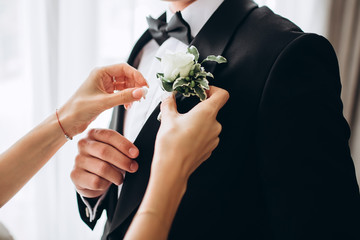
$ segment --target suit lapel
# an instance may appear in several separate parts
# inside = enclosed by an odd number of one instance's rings
[[[214,13],[190,44],[191,45],[196,46],[200,54],[199,63],[206,57],[210,55],[222,55],[227,45],[230,41],[236,29],[242,22],[258,5],[251,0],[225,0]],[[180,113],[184,113],[188,111],[198,103],[199,101],[197,97],[189,97],[191,98],[182,97],[182,105],[178,105],[178,110]],[[217,65],[215,62],[205,62],[203,65],[208,72],[214,73]]]
[[[112,195],[116,194],[116,197],[111,199],[110,201],[115,201],[110,203],[113,207],[108,210],[113,212],[108,213],[109,219],[113,223],[110,228],[110,234],[123,220],[123,218],[127,216],[128,212],[122,212],[119,208],[119,202],[120,202],[117,198],[117,194],[118,188],[114,187],[108,191],[113,191]],[[134,46],[129,56],[127,63],[133,67],[137,68],[139,63],[136,61],[140,52],[145,45],[153,38],[148,30],[143,33],[143,34]],[[124,114],[125,110],[123,105],[120,105],[113,108],[112,118],[110,123],[109,128],[114,130],[123,135]],[[131,180],[131,175],[127,173],[126,181],[135,182]],[[127,188],[124,183],[122,192]],[[164,14],[159,18],[164,18],[167,16]],[[146,173],[141,175],[146,176]],[[137,145],[136,141],[135,143],[136,147]],[[149,134],[152,135],[154,134]],[[126,207],[126,202],[125,205]]]
[[[160,124],[157,120],[157,117],[160,111],[160,104],[153,112],[142,129],[134,143],[140,150],[140,154],[137,159],[139,165],[139,169],[137,173],[133,174],[128,173],[126,176],[121,193],[120,197],[117,202],[112,221],[110,233],[120,225],[133,210],[137,205],[132,202],[140,202],[136,199],[143,196],[147,185],[147,181],[149,177],[149,173],[153,151],[153,144],[145,144],[151,141],[151,143],[155,142],[155,138]],[[149,30],[146,30],[134,46],[129,56],[127,63],[137,69],[139,63],[137,59],[141,50],[152,38]],[[122,134],[123,134],[123,124],[125,108],[121,105],[114,108],[110,124],[110,128]],[[166,20],[166,12],[158,18],[164,21]]]
[[[146,189],[149,177],[154,147],[154,144],[156,136],[160,123],[157,119],[157,117],[160,111],[160,107],[158,105],[143,127],[134,143],[138,148],[140,153],[137,159],[136,159],[139,165],[138,171],[135,173],[127,173],[124,182],[122,190],[115,211],[116,215],[115,213],[112,223],[111,231],[117,228],[131,213],[139,204],[141,201]]]
[[[145,124],[134,143],[140,149],[140,154],[137,160],[139,164],[139,170],[135,173],[126,175],[121,194],[117,204],[110,232],[114,231],[139,205],[145,192],[150,174],[151,165],[153,154],[156,135],[160,124],[157,118],[160,111],[160,106],[158,105]],[[248,0],[225,0],[212,16],[192,42],[190,45],[196,46],[200,53],[200,57],[204,58],[209,55],[221,55],[237,27],[250,11],[258,6],[253,2]],[[195,98],[185,98],[177,94],[178,112],[186,112],[192,108],[199,101]],[[147,30],[135,46],[129,58],[129,64],[133,64],[138,54],[142,48],[151,38],[150,34]],[[122,133],[123,117],[123,107],[117,107],[120,109],[114,112],[112,123],[120,133]],[[206,64],[206,70],[213,72],[215,68],[216,64]],[[159,18],[165,18],[164,14]]]
[[[118,227],[139,205],[142,199],[146,189],[150,174],[152,159],[154,151],[154,145],[157,133],[161,123],[157,119],[160,112],[160,104],[159,104],[152,113],[141,130],[139,134],[134,143],[138,147],[139,151],[139,155],[137,159],[136,159],[139,165],[138,171],[135,173],[127,173],[124,182],[120,196],[115,210],[115,214],[112,222],[113,223],[110,230],[110,233]],[[178,105],[182,95],[177,95],[176,98]]]
[[[144,32],[144,33],[137,42],[133,48],[133,49],[128,59],[128,63],[136,68],[138,67],[138,63],[135,62],[136,58],[137,58],[139,53],[145,45],[146,44],[152,39],[152,37],[149,31],[150,30],[148,30]],[[163,20],[161,21],[166,21],[166,13],[163,13],[158,19]]]
[[[139,54],[142,49],[152,38],[152,37],[149,31],[148,30],[143,33],[143,34],[134,46],[131,52],[127,62],[130,65],[136,68],[137,68],[139,63],[137,62],[136,61]],[[121,105],[114,108],[111,121],[110,124],[110,128],[122,134],[123,134],[123,125],[124,107]],[[166,14],[164,13],[158,18],[165,21],[166,19]]]
[[[251,11],[258,7],[253,1],[247,0],[225,0],[214,13],[198,34],[190,44],[196,46],[200,54],[199,62],[209,55],[222,55],[225,48],[231,39],[236,29]],[[217,64],[213,62],[207,62],[203,64],[208,72],[214,72],[215,68]]]

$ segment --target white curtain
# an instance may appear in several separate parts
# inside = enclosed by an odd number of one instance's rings
[[[309,32],[316,33],[322,35],[326,35],[327,31],[327,20],[329,12],[330,4],[330,0],[290,0],[254,0],[260,5],[266,5],[272,9],[273,11],[282,16],[289,19],[296,24],[305,32]]]
[[[135,41],[146,28],[145,16],[150,13],[154,16],[161,15],[167,4],[159,0],[45,0],[0,0],[0,152],[5,150],[18,139],[47,116],[54,113],[55,109],[65,102],[95,66],[107,65],[125,61]],[[67,143],[54,157],[13,199],[0,210],[0,220],[10,231],[16,240],[100,239],[106,216],[103,216],[93,232],[81,221],[78,213],[74,187],[69,177],[77,151],[76,144],[81,135]],[[276,12],[292,20],[306,31],[325,34],[328,8],[327,0],[258,0],[259,5],[266,4]],[[91,127],[107,127],[111,112],[107,111],[93,123]]]
[[[340,67],[340,72],[343,86],[342,95],[344,106],[344,116],[348,119],[352,132],[350,144],[355,165],[359,170],[357,174],[359,185],[360,183],[360,150],[359,146],[360,142],[360,111],[359,107],[360,101],[360,30],[360,0],[349,0],[345,1],[337,0],[330,0],[331,4],[330,13],[328,24],[328,35],[338,55]]]
[[[31,0],[0,0],[0,153],[6,149],[48,115],[55,113],[55,109],[63,104],[83,81],[94,67],[117,63],[125,61],[135,41],[146,28],[145,16],[149,14],[159,16],[167,4],[157,0],[102,0]],[[77,151],[76,144],[81,135],[72,141],[67,143],[53,158],[17,195],[0,210],[0,220],[9,230],[16,240],[83,239],[100,239],[105,221],[104,215],[93,232],[80,219],[77,208],[75,190],[69,176]],[[93,127],[108,127],[111,111],[103,113],[91,126]]]

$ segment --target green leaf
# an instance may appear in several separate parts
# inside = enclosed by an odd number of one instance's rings
[[[200,72],[196,73],[196,75],[194,77],[195,79],[202,78],[207,76],[206,72]]]
[[[164,77],[164,73],[157,73],[156,76],[157,78],[161,79],[161,77]]]
[[[226,63],[227,62],[226,58],[223,57],[219,55],[218,56],[212,55],[209,56],[201,62],[203,63],[207,61],[212,61],[216,62],[220,64],[222,63]]]
[[[181,86],[183,87],[179,87],[175,89],[177,91],[182,94],[182,95],[186,97],[195,96],[197,95],[194,90],[195,89],[193,89],[188,86]]]
[[[207,72],[206,75],[208,77],[214,78],[213,74],[211,72]]]
[[[199,53],[196,47],[194,46],[190,46],[187,51],[189,53],[193,55],[194,55],[195,59],[196,64],[199,58]]]
[[[173,83],[174,81],[175,80],[168,79],[164,77],[160,77],[161,81],[164,82]]]
[[[196,94],[200,99],[200,101],[204,101],[207,97],[206,93],[204,89],[198,86],[195,86],[194,89]]]
[[[204,78],[199,81],[197,81],[203,89],[209,90],[210,89],[208,80],[205,79],[207,78]]]
[[[186,78],[179,78],[175,80],[173,86],[174,90],[175,89],[179,87],[188,86],[190,85],[190,82],[187,81]]]
[[[173,92],[174,88],[173,90],[173,84],[171,83],[165,82],[167,81],[162,81],[162,86],[163,90],[167,91],[168,92]]]
[[[190,88],[189,87],[185,87],[184,90],[183,95],[186,97],[190,97],[192,93]]]
[[[194,65],[194,70],[193,68],[194,72],[195,73],[201,72],[201,65],[202,64],[198,63]]]

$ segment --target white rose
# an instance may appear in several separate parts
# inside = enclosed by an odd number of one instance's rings
[[[171,80],[175,80],[179,73],[181,77],[187,77],[189,74],[191,68],[194,64],[194,55],[188,53],[180,52],[176,52],[176,53],[169,51],[167,51],[164,55],[161,60],[161,63],[164,75],[165,78]]]

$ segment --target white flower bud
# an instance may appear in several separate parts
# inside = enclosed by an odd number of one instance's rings
[[[180,75],[180,77],[186,77],[188,76],[192,66],[194,65],[194,59],[195,59],[194,55],[187,53],[182,52],[178,52],[174,53],[170,51],[167,51],[164,55],[161,60],[161,63],[164,75],[165,78],[171,80],[175,80],[178,75]]]

